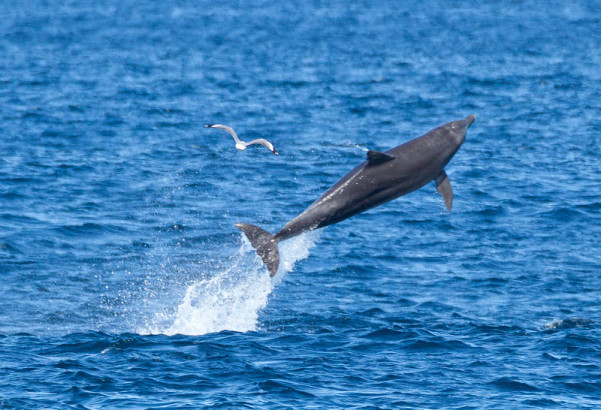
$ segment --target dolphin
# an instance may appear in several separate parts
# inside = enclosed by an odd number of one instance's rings
[[[444,169],[465,140],[468,128],[474,121],[476,117],[471,115],[463,119],[446,123],[417,138],[384,152],[367,151],[367,160],[358,165],[336,183],[299,215],[290,221],[276,234],[272,234],[256,226],[246,223],[237,223],[236,227],[243,231],[270,272],[270,276],[274,276],[279,266],[278,242],[297,236],[302,233],[340,222],[352,216],[419,189],[431,181],[435,182],[437,190],[443,197],[447,210],[451,210],[453,199],[453,191],[448,177]]]

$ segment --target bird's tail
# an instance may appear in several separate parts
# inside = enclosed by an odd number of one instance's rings
[[[278,242],[274,239],[274,235],[256,226],[245,223],[237,223],[236,227],[240,229],[245,234],[268,269],[272,278],[277,271],[279,264],[279,259]]]

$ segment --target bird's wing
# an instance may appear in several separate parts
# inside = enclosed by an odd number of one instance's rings
[[[235,139],[236,143],[240,143],[242,142],[238,137],[235,131],[230,127],[225,125],[219,124],[214,124],[210,125],[205,125],[205,127],[210,128],[218,128],[226,131],[227,132]]]
[[[264,139],[260,138],[261,139],[256,139],[251,141],[247,143],[245,143],[247,146],[253,144],[259,144],[263,145],[273,152],[275,150],[272,144],[268,141]]]

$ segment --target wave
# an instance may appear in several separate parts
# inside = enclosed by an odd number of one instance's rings
[[[544,324],[543,329],[546,330],[558,330],[571,329],[579,327],[588,326],[596,323],[592,320],[583,318],[569,318],[567,319],[555,319],[551,321]]]
[[[314,231],[299,236],[282,243],[280,247],[280,268],[273,278],[269,276],[263,264],[246,238],[242,236],[242,244],[232,259],[231,265],[193,283],[188,286],[182,299],[174,302],[175,308],[168,312],[155,313],[150,322],[137,332],[141,334],[192,335],[201,335],[226,330],[244,332],[257,330],[260,310],[267,305],[269,296],[273,290],[281,281],[287,272],[292,271],[295,263],[308,257],[309,251],[319,236],[319,232]]]

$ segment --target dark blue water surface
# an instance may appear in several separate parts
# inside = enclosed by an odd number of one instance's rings
[[[158,2],[5,0],[0,9],[0,408],[290,407],[339,408],[600,408],[601,400],[601,3],[595,0],[474,2],[444,1],[370,1],[204,2],[172,0]],[[365,157],[366,149],[385,150],[417,137],[442,123],[477,114],[464,145],[446,168],[456,195],[450,214],[432,185],[336,225],[283,242],[281,271],[272,279],[234,223],[249,221],[274,233]],[[201,127],[209,122],[232,125],[243,139],[270,138],[281,154],[277,157],[258,145],[239,153],[226,132]]]

